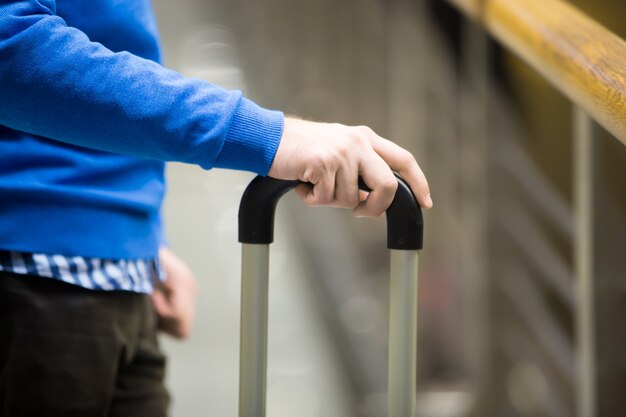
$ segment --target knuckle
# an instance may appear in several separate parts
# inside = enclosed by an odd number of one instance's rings
[[[359,212],[358,215],[361,217],[373,217],[373,214],[371,213],[371,209],[367,207],[363,207]]]
[[[373,133],[371,129],[365,126],[359,126],[352,129],[352,140],[356,145],[363,146],[369,143],[369,139]]]
[[[340,207],[345,208],[354,208],[359,204],[358,197],[351,195],[347,196],[343,197],[345,198],[340,199],[336,202]]]
[[[404,167],[408,167],[410,166],[417,165],[417,162],[415,158],[410,152],[405,150],[401,158],[401,162]]]
[[[374,134],[374,131],[369,127],[365,125],[361,125],[356,127],[361,133],[362,135],[369,136]]]
[[[340,158],[345,158],[351,154],[351,150],[350,143],[347,141],[337,141],[335,145],[335,149]]]
[[[360,202],[359,198],[358,193],[353,193],[355,194],[352,194],[348,197],[347,202],[348,208],[353,208],[357,206]]]
[[[357,131],[353,131],[351,137],[350,135],[351,144],[352,146],[360,148],[364,147],[366,145],[367,141],[366,137],[361,134]]]
[[[379,217],[386,213],[386,208],[378,207],[371,209],[368,215],[371,217]]]
[[[305,204],[306,205],[310,207],[314,207],[318,205],[319,205],[316,198],[312,196],[308,196],[304,198],[303,201]]]
[[[390,176],[392,177],[385,179],[383,183],[382,182],[382,187],[388,192],[391,194],[395,194],[396,191],[398,186],[398,182],[394,176]]]
[[[321,205],[329,205],[334,202],[332,196],[326,195],[322,195],[324,196],[320,196],[318,200]]]
[[[318,182],[319,178],[319,170],[314,168],[310,166],[308,166],[303,173],[302,177],[300,179],[304,182],[314,184]]]

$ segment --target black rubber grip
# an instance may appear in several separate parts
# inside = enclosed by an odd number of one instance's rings
[[[269,244],[273,242],[275,210],[278,202],[283,195],[298,185],[300,181],[291,181],[279,180],[268,177],[256,176],[246,189],[241,200],[239,211],[239,242],[254,244]],[[423,218],[421,209],[408,185],[403,179],[396,175],[398,182],[398,187],[395,197],[386,212],[387,224],[387,245],[388,249],[413,250],[420,250],[423,246]],[[359,187],[366,191],[370,190],[359,177]]]

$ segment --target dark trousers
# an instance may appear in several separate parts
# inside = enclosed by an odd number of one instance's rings
[[[165,359],[158,346],[156,335],[156,319],[149,296],[124,292],[95,292],[46,278],[23,276],[0,272],[0,417],[53,416],[163,417],[167,415],[168,395],[163,384]]]

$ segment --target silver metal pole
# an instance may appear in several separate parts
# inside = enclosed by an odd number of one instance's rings
[[[576,234],[574,254],[577,285],[578,306],[576,313],[578,368],[578,417],[595,417],[597,413],[597,386],[596,363],[594,297],[595,299],[593,245],[593,216],[593,196],[594,123],[590,116],[581,107],[575,107],[574,111],[575,159],[575,184]]]
[[[268,315],[269,245],[265,244],[243,244],[242,253],[241,321],[240,334],[240,362],[239,417],[264,417],[266,412],[266,382],[267,360],[267,333]]]
[[[391,250],[390,293],[390,306],[388,388],[388,417],[414,417],[416,406],[415,399],[416,391],[417,337],[418,251],[402,250]]]
[[[457,180],[450,183],[454,185],[455,200],[462,209],[457,213],[454,206],[449,208],[464,226],[463,234],[459,236],[461,263],[464,276],[462,289],[467,301],[464,305],[463,328],[465,332],[464,361],[470,378],[475,405],[469,413],[470,417],[478,417],[497,414],[496,398],[503,394],[503,389],[494,385],[494,372],[493,359],[494,345],[492,333],[496,319],[489,313],[492,305],[491,296],[493,283],[490,278],[490,259],[489,248],[491,236],[489,231],[490,211],[490,188],[493,182],[490,165],[492,152],[489,135],[490,93],[490,48],[489,37],[485,29],[475,22],[465,19],[462,28],[462,84],[459,109],[459,133],[464,140],[454,140],[452,146],[459,154]],[[472,193],[458,193],[458,186]]]

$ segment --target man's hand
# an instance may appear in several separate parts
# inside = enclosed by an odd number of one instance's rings
[[[398,185],[392,171],[397,171],[407,182],[413,191],[422,207],[427,208],[433,207],[427,181],[415,159],[410,153],[392,142],[381,137],[367,127],[351,127],[338,124],[317,123],[286,117],[283,135],[274,160],[268,175],[274,178],[292,180],[297,179],[314,185],[301,184],[296,189],[296,193],[307,205],[329,205],[353,209],[354,216],[381,216],[392,202]],[[358,190],[358,178],[359,174],[372,191],[368,193]]]
[[[152,295],[153,304],[157,313],[159,330],[176,338],[182,339],[187,337],[190,333],[195,314],[195,308],[198,290],[197,282],[190,268],[170,249],[164,247],[159,250],[160,260],[167,275],[167,279],[158,287],[154,291]]]

